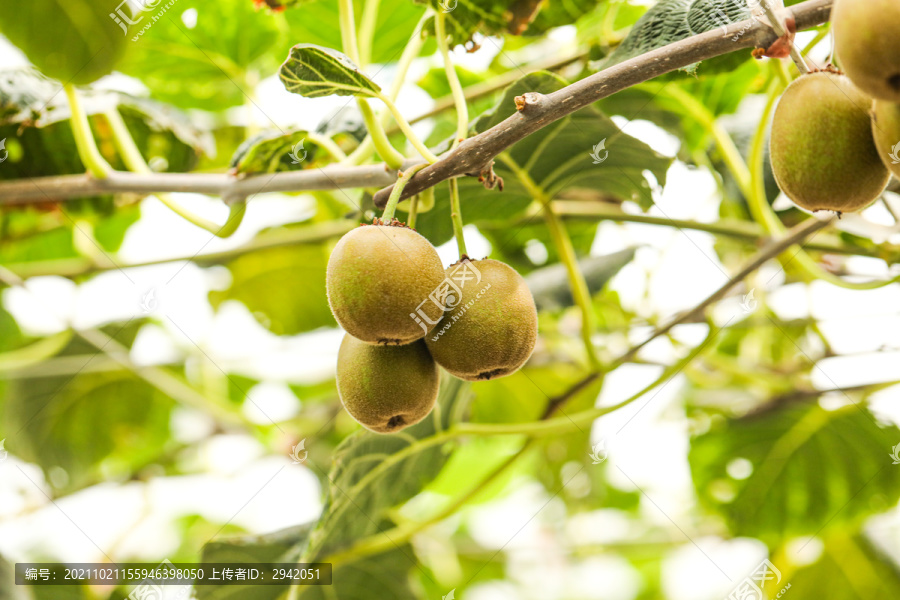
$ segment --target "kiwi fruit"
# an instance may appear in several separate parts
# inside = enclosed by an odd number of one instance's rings
[[[872,118],[872,129],[877,151],[886,166],[896,177],[900,178],[900,103],[895,103],[879,100],[874,103]]]
[[[790,84],[780,100],[773,119],[770,146],[772,169],[779,188],[799,206],[811,211],[829,210],[841,213],[861,210],[878,198],[888,183],[890,175],[878,155],[872,133],[870,114],[872,101],[844,75],[830,71],[819,71],[801,77]]]
[[[354,419],[369,430],[379,433],[393,433],[419,422],[429,414],[435,404],[439,387],[439,371],[424,342],[420,340],[404,346],[378,346],[365,343],[346,334],[339,349],[336,380],[338,392],[344,407]]]
[[[488,259],[477,261],[465,260],[447,269],[447,279],[465,284],[458,286],[459,299],[445,313],[444,318],[424,340],[436,362],[454,376],[469,381],[486,380],[508,375],[518,370],[529,358],[536,343],[538,323],[534,299],[524,280],[514,269],[502,262]],[[459,269],[468,266],[472,278],[466,281],[459,277]],[[471,273],[479,274],[480,280]]]
[[[349,232],[340,239],[330,256],[326,273],[326,287],[329,304],[338,323],[351,335],[369,344],[390,345],[408,344],[423,337],[442,314],[442,308],[429,300],[429,296],[444,279],[443,265],[435,249],[423,236],[401,224],[386,225],[363,225]],[[413,318],[420,309],[428,319]]]
[[[863,92],[876,99],[900,102],[900,2],[896,0],[835,0],[831,16],[837,57],[844,72]]]

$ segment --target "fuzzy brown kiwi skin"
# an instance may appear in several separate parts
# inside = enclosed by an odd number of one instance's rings
[[[439,388],[439,371],[422,340],[403,346],[379,346],[364,343],[346,334],[339,350],[336,380],[341,402],[349,414],[364,427],[376,433],[395,433],[424,419],[434,407]]]
[[[840,213],[860,211],[878,198],[887,185],[890,175],[878,155],[872,135],[870,119],[871,99],[856,88],[848,78],[836,72],[822,71],[800,77],[789,86],[780,100],[773,119],[770,147],[772,169],[780,189],[799,206],[811,211],[828,210]]]
[[[896,177],[900,178],[900,164],[891,155],[900,157],[900,149],[898,145],[900,141],[900,103],[895,103],[879,100],[874,103],[872,118],[873,135],[878,153],[885,165]],[[893,148],[899,148],[896,152]]]
[[[430,319],[421,321],[427,327],[441,316],[441,310],[433,301],[422,303],[444,279],[443,264],[431,243],[409,227],[398,225],[364,225],[349,232],[335,246],[328,263],[326,274],[326,288],[330,307],[338,323],[350,334],[366,343],[382,345],[400,345],[410,343],[425,336],[426,331],[411,315],[422,309]]]
[[[900,102],[900,24],[900,3],[896,0],[835,0],[831,14],[836,54],[845,73],[864,93],[876,99]]]
[[[457,306],[447,311],[443,319],[425,339],[428,348],[436,362],[454,376],[469,381],[494,379],[508,375],[522,367],[530,356],[536,343],[538,326],[537,313],[533,297],[524,280],[516,271],[504,263],[494,260],[472,261],[472,266],[481,273],[481,282],[469,281],[462,289],[462,297]],[[451,279],[456,265],[447,269],[447,274]]]

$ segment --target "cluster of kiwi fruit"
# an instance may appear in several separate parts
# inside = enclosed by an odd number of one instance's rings
[[[802,76],[790,84],[780,100],[773,119],[770,149],[773,172],[780,189],[799,206],[811,211],[828,210],[842,213],[863,210],[882,195],[893,173],[900,178],[900,161],[895,160],[900,143],[900,0],[836,0],[831,11],[835,49],[843,72],[829,68]]]
[[[425,237],[395,219],[387,223],[376,218],[372,225],[363,224],[340,238],[329,259],[326,275],[327,300],[336,319],[346,332],[338,354],[337,387],[343,406],[354,419],[368,429],[380,433],[397,432],[426,418],[436,402],[439,386],[439,366],[458,378],[473,381],[491,379],[514,373],[528,360],[536,344],[538,322],[534,300],[523,278],[510,265],[491,259],[470,261],[464,266],[478,273],[481,281],[465,280],[448,287],[447,282],[461,266],[460,262],[445,269],[435,249]],[[432,300],[432,294],[441,287],[452,292],[443,304]]]

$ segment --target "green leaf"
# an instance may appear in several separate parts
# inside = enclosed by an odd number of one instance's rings
[[[413,564],[410,560],[412,549],[407,544],[396,549],[347,564],[334,566],[331,586],[300,586],[300,596],[302,600],[330,600],[337,598],[344,600],[368,600],[372,598],[397,598],[403,600],[416,600],[409,586],[407,575]],[[203,549],[201,561],[205,563],[226,562],[252,563],[259,562],[275,562],[295,563],[299,561],[312,524],[306,524],[263,535],[249,536],[208,543]],[[266,585],[214,585],[196,586],[197,600],[277,600],[288,590],[288,586]]]
[[[11,148],[14,143],[21,150],[11,157],[0,171],[0,180],[53,175],[84,173],[84,168],[80,161],[69,122],[71,114],[66,99],[50,81],[31,69],[0,72],[0,139],[6,139]],[[106,159],[116,168],[125,169],[116,151],[107,122],[100,116],[106,111],[117,107],[143,156],[148,161],[161,160],[169,172],[183,172],[194,168],[201,154],[212,154],[215,150],[212,137],[196,126],[186,114],[170,105],[117,92],[86,90],[81,94],[83,107],[90,118],[93,134]],[[70,210],[79,204],[68,202]]]
[[[380,0],[373,44],[371,62],[381,64],[396,62],[400,57],[424,11],[424,7],[408,0]],[[342,48],[342,42],[339,24],[338,0],[312,0],[304,2],[292,10],[288,10],[283,13],[289,27],[290,39],[294,42],[314,44],[328,48]],[[354,13],[358,22],[362,19],[365,0],[354,0]],[[430,42],[423,50],[423,54],[427,56],[434,51],[434,43]]]
[[[825,539],[821,557],[818,561],[793,573],[786,582],[782,582],[781,588],[790,582],[791,590],[803,590],[804,598],[814,598],[824,600],[869,600],[875,598],[900,598],[900,576],[897,565],[887,556],[875,549],[866,538],[858,534],[838,534]]]
[[[141,80],[151,91],[152,96],[180,107],[219,110],[248,103],[257,81],[273,71],[283,53],[272,51],[272,46],[279,42],[279,29],[275,16],[255,9],[251,0],[178,0],[148,29],[142,29],[148,18],[128,30],[129,49],[118,70]],[[196,23],[190,28],[183,20],[185,13],[192,15],[196,10]]]
[[[315,142],[307,140],[308,132],[304,130],[291,130],[286,132],[263,132],[250,138],[238,147],[233,156],[229,165],[233,173],[244,174],[272,173],[321,167],[334,160],[330,153],[322,150]],[[351,132],[340,132],[336,142],[347,140],[346,146],[357,144]]]
[[[335,327],[336,323],[327,302],[325,287],[325,275],[328,257],[327,249],[322,245],[299,245],[288,247],[271,248],[243,255],[225,264],[232,273],[232,284],[226,291],[210,291],[209,300],[215,308],[227,300],[236,300],[244,304],[269,330],[278,335],[291,335],[323,327]]]
[[[0,5],[0,32],[23,51],[30,61],[46,75],[64,83],[81,84],[89,83],[111,72],[125,49],[126,37],[110,15],[115,12],[118,2],[114,0],[31,0],[27,2],[5,2]]]
[[[168,439],[170,414],[173,403],[169,397],[126,371],[110,371],[63,376],[17,379],[10,382],[7,395],[3,402],[0,439],[7,438],[7,449],[25,460],[35,462],[46,472],[51,483],[60,491],[71,491],[103,473],[108,477],[130,476],[133,470],[146,464],[159,454]],[[86,368],[98,352],[96,348],[75,337],[59,356],[77,356]],[[120,342],[131,345],[139,324],[132,321],[124,327],[120,325],[109,326],[103,329]]]
[[[554,310],[574,305],[574,301],[565,265],[558,263],[537,270],[528,275],[526,280],[539,310]],[[610,255],[593,257],[589,256],[578,260],[578,266],[584,277],[591,295],[599,292],[609,280],[634,258],[635,249],[631,248]]]
[[[361,559],[345,565],[338,565],[333,569],[333,586],[305,586],[301,589],[300,600],[366,600],[386,598],[401,600],[419,600],[419,596],[412,589],[409,582],[409,572],[416,565],[411,545],[404,544],[389,551]]]
[[[425,420],[397,435],[384,435],[360,431],[348,437],[335,452],[333,469],[329,475],[328,497],[321,518],[310,537],[310,546],[305,555],[308,560],[323,560],[331,553],[345,548],[361,538],[390,528],[390,522],[386,520],[386,511],[405,502],[414,496],[436,477],[448,458],[448,453],[439,445],[432,445],[394,461],[392,456],[448,427],[461,399],[466,393],[467,387],[462,381],[444,375],[437,408]]]
[[[728,2],[722,2],[718,0],[660,0],[639,19],[623,42],[602,66],[607,67],[694,35],[707,32],[730,24],[748,19],[751,14],[745,0],[735,0]]]
[[[598,191],[617,198],[632,200],[645,204],[652,203],[651,185],[644,173],[651,173],[660,187],[665,184],[667,170],[672,160],[657,153],[644,143],[624,133],[607,117],[591,106],[553,123],[515,144],[503,154],[513,166],[501,158],[495,159],[494,172],[504,179],[504,191],[488,190],[472,177],[459,180],[462,213],[466,222],[509,229],[509,220],[521,216],[536,199],[519,174],[525,174],[542,194],[552,198],[567,190],[580,188]],[[514,98],[528,92],[550,93],[566,85],[566,81],[550,73],[539,72],[521,78],[506,90],[493,110],[479,117],[473,127],[474,133],[481,133],[501,122],[516,111]],[[441,244],[452,238],[452,226],[447,216],[449,208],[449,193],[446,185],[436,186],[436,209],[421,216],[416,229],[435,244]],[[604,142],[608,154],[602,164],[593,164],[591,153],[596,145]],[[514,226],[508,235],[515,237],[520,230]]]
[[[738,419],[717,421],[710,431],[692,440],[689,457],[695,485],[702,502],[708,507],[722,514],[734,535],[756,537],[773,544],[793,536],[814,535],[824,526],[827,531],[857,522],[866,516],[893,506],[900,497],[900,471],[891,465],[890,448],[900,440],[900,430],[895,426],[877,425],[871,412],[853,403],[836,410],[825,410],[817,404],[798,403]]]
[[[241,537],[209,542],[203,548],[201,558],[202,563],[262,563],[297,562],[311,527],[310,523],[267,534]],[[204,585],[195,587],[198,600],[216,600],[235,599],[258,600],[273,600],[285,592],[289,586],[265,585]]]
[[[334,95],[347,96],[377,96],[381,88],[365,76],[352,61],[343,54],[335,50],[310,44],[298,44],[292,48],[288,58],[279,70],[279,76],[287,91],[312,98]]]

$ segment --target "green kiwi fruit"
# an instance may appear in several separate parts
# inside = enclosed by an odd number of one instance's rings
[[[390,433],[399,431],[420,421],[427,416],[435,404],[439,387],[439,371],[424,342],[420,340],[404,346],[380,346],[363,343],[350,335],[345,335],[339,350],[336,377],[338,393],[347,412],[358,422],[369,430],[380,433]]]
[[[329,304],[338,323],[351,335],[369,344],[392,345],[407,344],[423,337],[443,313],[441,308],[427,298],[444,279],[443,265],[433,246],[422,236],[410,228],[398,225],[363,225],[351,231],[341,238],[333,250],[327,266],[326,285]],[[423,311],[428,319],[414,318],[418,310]]]
[[[863,92],[876,99],[900,102],[900,2],[896,0],[835,0],[831,13],[836,55],[844,72]]]
[[[900,178],[900,103],[877,100],[874,105],[872,116],[872,126],[876,147],[879,155],[887,167],[896,177]]]
[[[534,299],[523,278],[512,268],[504,263],[494,260],[471,261],[467,259],[447,269],[447,279],[456,284],[453,301],[446,311],[443,319],[425,339],[428,348],[437,363],[454,376],[471,381],[491,379],[508,375],[518,370],[529,358],[536,344],[538,324]],[[466,277],[460,277],[461,272],[467,273]]]
[[[772,169],[780,189],[799,206],[811,211],[829,210],[841,213],[861,210],[878,198],[888,183],[890,175],[878,155],[872,135],[870,111],[873,102],[844,75],[829,71],[819,71],[799,78],[790,84],[780,100],[773,119],[770,146]]]

